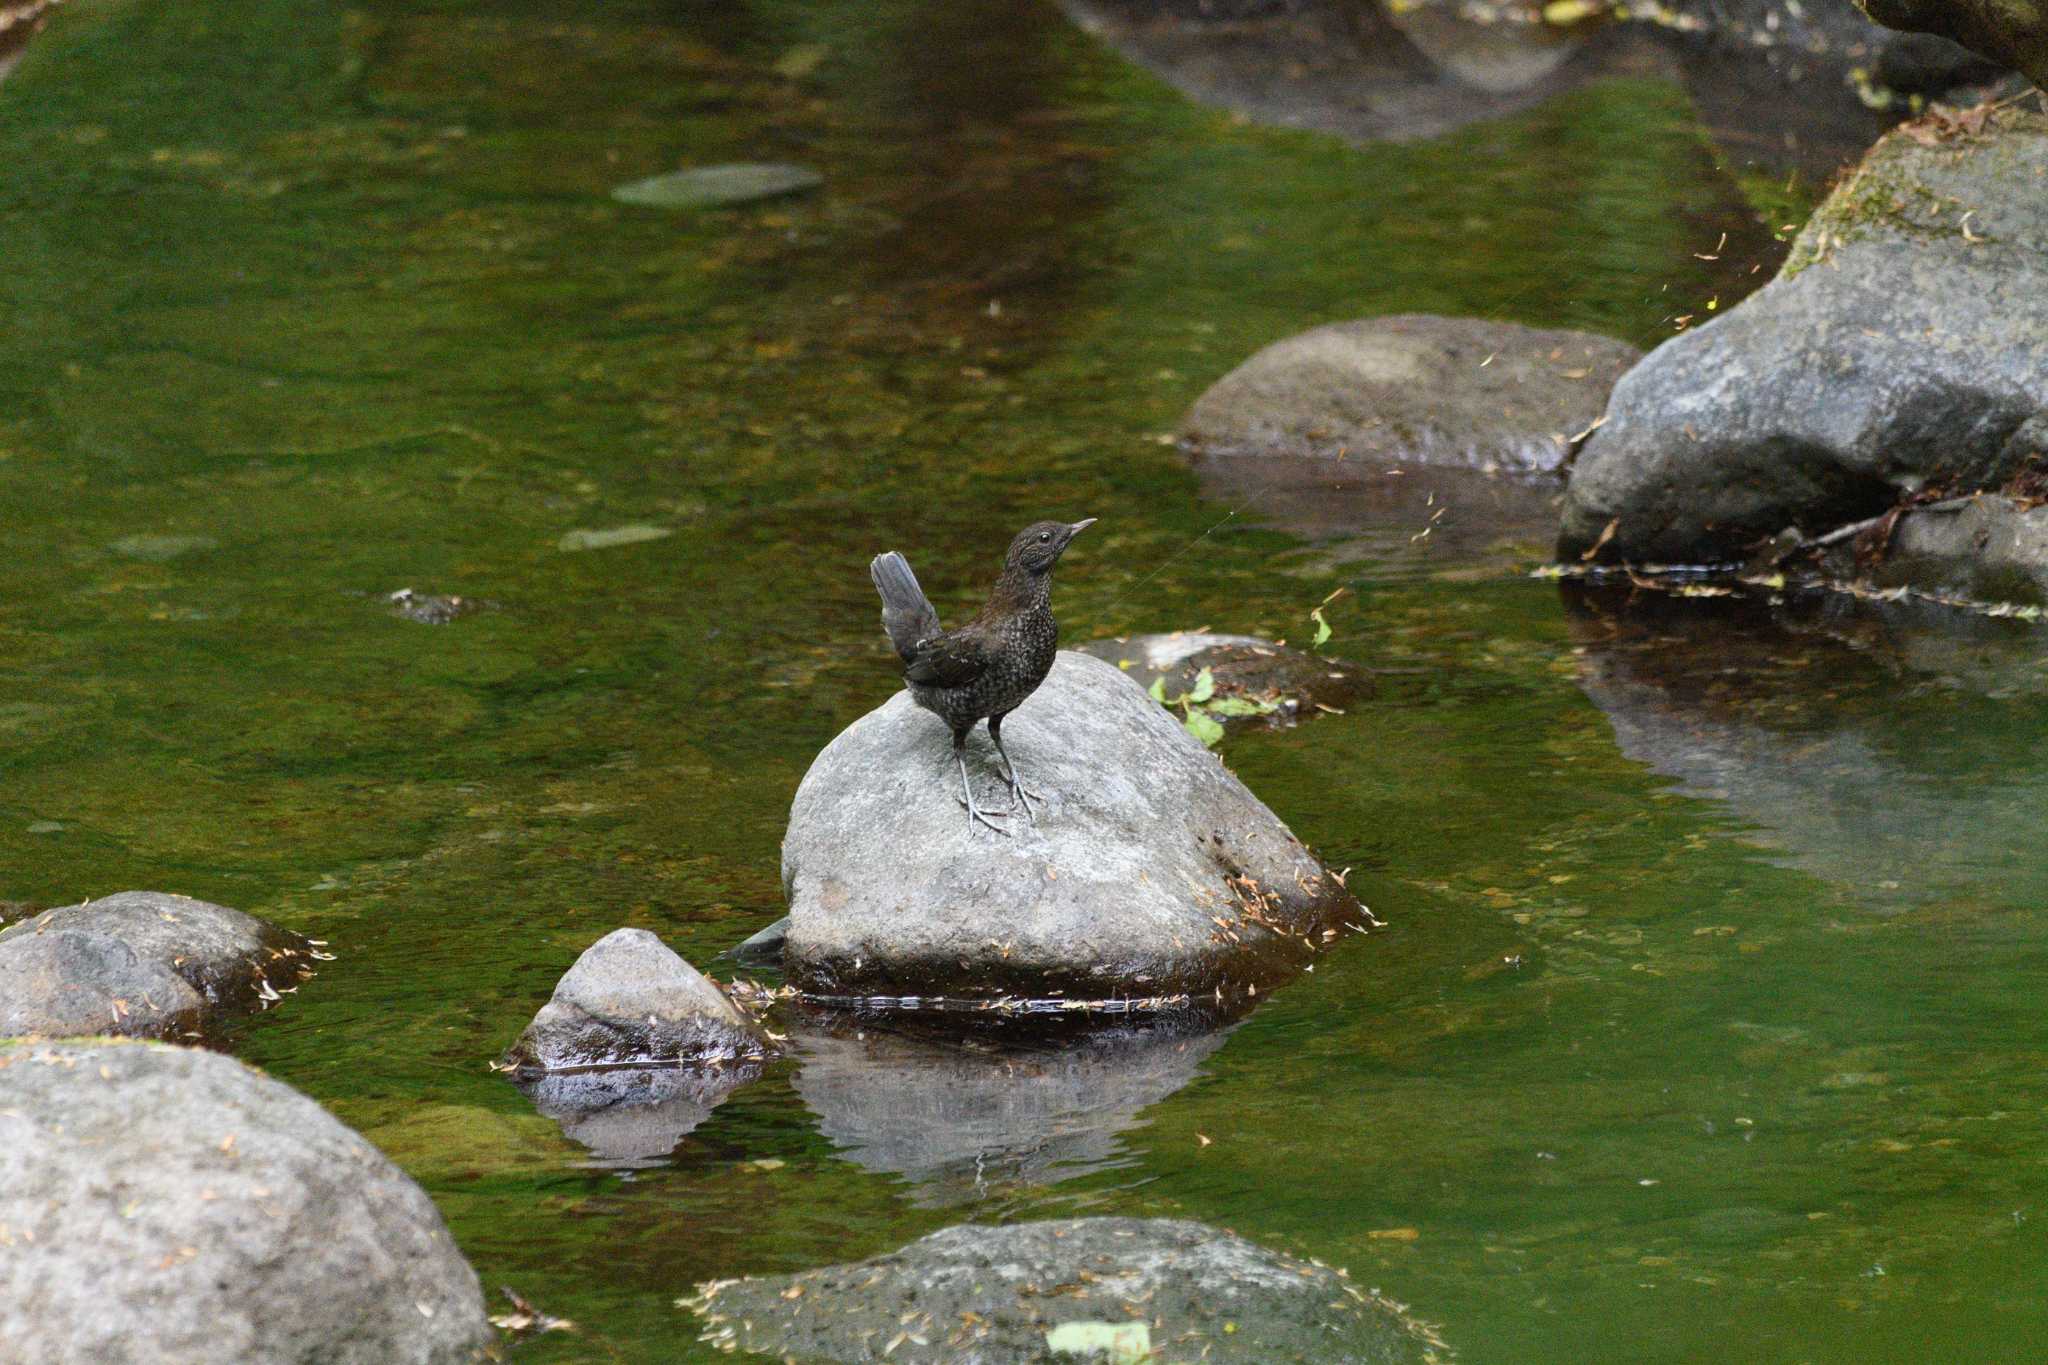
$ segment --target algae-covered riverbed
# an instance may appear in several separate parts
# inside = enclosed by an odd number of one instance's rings
[[[1625,603],[1528,578],[1549,545],[1527,537],[1442,559],[1400,527],[1354,545],[1300,542],[1247,507],[1205,501],[1165,434],[1201,390],[1259,346],[1319,322],[1410,310],[1582,328],[1652,345],[1679,315],[1734,301],[1774,242],[1675,84],[1612,78],[1430,142],[1357,148],[1200,109],[1037,3],[331,5],[233,0],[202,7],[73,0],[0,91],[0,899],[46,905],[147,886],[232,904],[328,942],[338,960],[236,1040],[236,1052],[324,1103],[425,1184],[481,1277],[579,1325],[519,1347],[525,1361],[678,1361],[706,1351],[676,1300],[701,1280],[863,1259],[955,1222],[1103,1213],[1195,1219],[1333,1265],[1409,1304],[1469,1360],[2016,1358],[2041,1339],[2048,855],[2040,838],[2048,677],[2037,629],[1861,616],[1845,604]],[[783,913],[777,852],[791,796],[813,754],[897,687],[864,566],[877,549],[904,548],[949,620],[981,591],[1011,531],[1038,516],[1101,519],[1062,564],[1058,606],[1066,637],[1203,626],[1306,640],[1309,610],[1340,586],[1329,649],[1384,671],[1372,701],[1289,731],[1233,735],[1226,760],[1391,926],[1345,944],[1227,1035],[1172,1054],[1088,1060],[1034,1109],[1029,1075],[820,1043],[735,1094],[668,1153],[607,1164],[489,1070],[578,951],[620,924],[650,929],[698,965]],[[681,166],[792,161],[823,174],[815,193],[686,214],[614,202],[610,190]],[[486,604],[442,626],[403,619],[384,599],[403,587]],[[953,1102],[1001,1120],[905,1127]]]

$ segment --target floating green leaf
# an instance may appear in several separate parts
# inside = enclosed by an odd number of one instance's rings
[[[1221,696],[1209,702],[1206,709],[1212,715],[1237,718],[1272,714],[1280,709],[1277,703],[1248,697],[1234,696]]]
[[[1165,692],[1165,679],[1163,675],[1155,679],[1148,691],[1149,695],[1156,701],[1163,705],[1169,704]]]
[[[1317,628],[1312,643],[1312,647],[1319,647],[1330,639],[1333,633],[1331,628],[1324,616],[1322,607],[1318,606],[1311,611],[1310,615]]]
[[[1186,700],[1197,705],[1207,703],[1215,694],[1215,682],[1211,669],[1203,668],[1197,675],[1192,691],[1187,694]]]
[[[1191,708],[1187,711],[1184,723],[1186,729],[1206,746],[1212,747],[1224,737],[1224,727],[1205,711]]]

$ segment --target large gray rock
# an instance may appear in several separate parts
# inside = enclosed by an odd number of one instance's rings
[[[1904,33],[1872,21],[1853,0],[1677,0],[1669,5],[1644,7],[1650,21],[1704,34],[1712,41],[1745,49],[1781,77],[1795,84],[1819,79],[1862,86],[1874,99],[1886,94],[1939,96],[1958,85],[1997,75],[1997,65],[1951,41],[1926,32]]]
[[[1122,1135],[1144,1125],[1143,1112],[1194,1080],[1202,1063],[1224,1043],[1228,1031],[1116,1030],[1059,1047],[1015,1048],[972,1047],[869,1031],[801,1031],[794,1045],[801,1060],[793,1088],[818,1118],[818,1129],[847,1159],[869,1171],[901,1177],[912,1185],[914,1201],[930,1208],[1001,1199],[1111,1168],[1130,1159]]]
[[[1628,344],[1590,334],[1475,319],[1398,315],[1322,326],[1267,346],[1214,384],[1194,404],[1182,422],[1181,439],[1196,455],[1252,455],[1320,461],[1334,480],[1347,477],[1346,465],[1448,466],[1522,472],[1553,472],[1565,461],[1576,437],[1601,415],[1613,385],[1641,356]]]
[[[2038,0],[1855,0],[1872,19],[1893,28],[1941,35],[1996,61],[2026,73],[2037,84],[2048,88],[2048,5]]]
[[[41,1365],[286,1365],[439,1365],[476,1360],[491,1338],[478,1283],[429,1198],[401,1170],[311,1100],[230,1058],[215,1053],[135,1043],[25,1043],[0,1048],[0,1356]]]
[[[1669,341],[1624,377],[1613,393],[1608,422],[1591,438],[1571,473],[1559,548],[1569,558],[1599,545],[1602,559],[1677,562],[1728,558],[1790,525],[1812,534],[1880,512],[1903,495],[1933,485],[1964,491],[1997,486],[2017,472],[2032,450],[2022,430],[2048,403],[2048,116],[2011,110],[1991,116],[1981,134],[1935,119],[1890,134],[1810,220],[1784,270],[1764,289],[1714,322]]]
[[[1116,666],[1063,651],[1042,687],[1005,722],[1004,741],[1026,784],[1045,798],[1034,827],[1017,818],[1008,837],[967,824],[947,728],[901,693],[848,728],[816,759],[795,796],[783,850],[783,881],[791,912],[784,968],[802,990],[823,998],[919,997],[910,1007],[1044,999],[1108,1009],[1133,999],[1242,1007],[1256,988],[1289,978],[1327,932],[1364,919],[1363,909],[1252,793]],[[969,747],[980,800],[1000,810],[1006,798],[984,737]]]
[[[0,930],[0,1035],[97,1033],[161,1037],[205,1027],[231,1014],[266,1005],[311,975],[318,948],[312,941],[239,911],[178,895],[136,891],[49,910]]]
[[[1122,1359],[1200,1360],[1212,1363],[1350,1365],[1444,1359],[1450,1351],[1434,1330],[1412,1318],[1402,1306],[1352,1284],[1343,1272],[1259,1247],[1228,1232],[1181,1220],[1093,1218],[993,1226],[961,1225],[928,1235],[891,1254],[792,1275],[708,1282],[685,1304],[706,1326],[701,1339],[716,1346],[811,1361],[1009,1365],[1085,1358],[1064,1344],[1086,1324],[1121,1329]]]
[[[768,1052],[766,1037],[715,985],[646,930],[623,928],[609,934],[585,951],[559,981],[553,994],[508,1053],[505,1062],[516,1070],[531,1072],[602,1066],[715,1065],[762,1058]]]

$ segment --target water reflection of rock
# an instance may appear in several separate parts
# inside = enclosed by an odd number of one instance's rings
[[[540,1113],[556,1121],[566,1136],[590,1150],[598,1166],[627,1169],[661,1164],[727,1095],[760,1075],[759,1065],[742,1065],[715,1070],[678,1067],[609,1069],[550,1073],[518,1083]]]
[[[1229,1034],[1140,1030],[1090,1038],[1071,1047],[1044,1050],[980,1049],[869,1032],[862,1034],[808,1032],[797,1039],[801,1062],[793,1085],[844,1157],[873,1172],[900,1175],[915,1186],[917,1203],[938,1208],[996,1198],[1024,1187],[1045,1185],[1125,1164],[1124,1132],[1142,1125],[1141,1112],[1186,1085]]]
[[[1960,891],[1981,899],[1987,886],[2004,886],[2008,895],[2039,897],[2040,811],[2048,806],[2048,755],[2038,740],[2048,729],[2048,642],[2037,629],[1934,610],[1880,609],[1840,598],[1770,609],[1750,599],[1695,600],[1570,587],[1566,591],[1583,690],[1607,716],[1625,755],[1677,780],[1683,792],[1720,802],[1785,859],[1876,909],[1903,909]]]
[[[1394,6],[1375,0],[1288,0],[1257,4],[1183,4],[1168,0],[1061,0],[1077,24],[1191,98],[1266,123],[1323,131],[1355,141],[1404,141],[1435,137],[1477,121],[1513,114],[1600,78],[1650,75],[1684,83],[1702,120],[1731,163],[1824,179],[1907,113],[1907,101],[1871,87],[1875,79],[1930,98],[1992,73],[1983,64],[1910,62],[1892,56],[1897,37],[1871,24],[1842,0],[1826,0],[1816,36],[1790,41],[1778,31],[1788,16],[1763,5],[1644,7],[1644,22],[1576,24],[1563,29],[1533,20],[1530,7],[1428,0]]]
[[[1570,35],[1536,23],[1473,23],[1452,6],[1405,6],[1399,15],[1369,0],[1311,0],[1218,13],[1193,12],[1151,0],[1061,0],[1078,25],[1195,100],[1237,112],[1257,121],[1325,132],[1356,141],[1413,140],[1438,136],[1475,121],[1514,113],[1601,74],[1660,72],[1661,52],[1629,31],[1605,27],[1588,36]]]

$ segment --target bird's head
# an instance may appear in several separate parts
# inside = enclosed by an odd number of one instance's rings
[[[1021,531],[1011,543],[1005,562],[1006,569],[1022,569],[1035,575],[1049,572],[1073,538],[1095,522],[1093,517],[1074,523],[1044,521],[1035,523]]]

